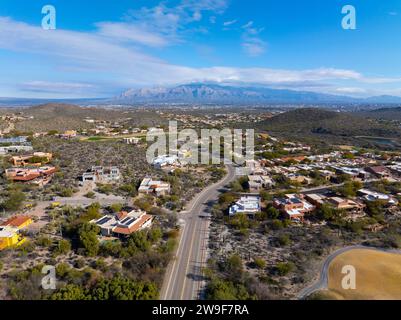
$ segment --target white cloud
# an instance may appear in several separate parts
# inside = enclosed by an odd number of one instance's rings
[[[52,82],[44,81],[31,81],[29,82],[25,82],[20,85],[20,88],[24,91],[41,92],[64,93],[87,93],[89,89],[90,92],[97,88],[93,84],[79,83]]]
[[[361,77],[359,80],[364,83],[373,84],[386,84],[390,83],[399,82],[401,81],[401,77],[393,78],[374,77]]]
[[[111,38],[116,40],[133,42],[149,46],[158,47],[167,46],[168,42],[166,38],[162,36],[152,32],[150,32],[137,25],[126,23],[100,22],[96,25],[99,29],[99,34],[103,36]]]
[[[263,41],[259,39],[250,39],[248,40],[243,42],[242,45],[247,55],[251,57],[258,57],[260,56],[266,52],[266,43]]]
[[[242,36],[243,40],[242,46],[246,54],[251,57],[258,57],[266,52],[267,45],[266,41],[262,40],[259,35],[265,28],[254,28],[254,21],[250,21],[241,27],[244,31]]]
[[[247,29],[253,26],[254,22],[252,21],[250,21],[241,27],[244,29]]]
[[[158,37],[165,37],[168,42],[179,41],[183,41],[184,35],[191,32],[196,32],[205,28],[194,28],[190,25],[199,22],[203,19],[203,13],[206,12],[213,14],[222,14],[227,7],[227,0],[182,0],[177,6],[169,6],[164,1],[154,7],[143,7],[138,10],[132,10],[126,15],[126,19],[133,25],[142,30],[147,31],[148,35],[151,33]],[[209,21],[213,24],[216,20],[216,16],[212,16]]]
[[[83,79],[77,85],[62,82],[52,83],[39,73],[37,77],[40,81],[25,81],[20,85],[22,89],[41,90],[51,92],[58,90],[68,93],[67,88],[77,90],[81,88],[91,90],[97,90],[101,87],[105,88],[114,87],[122,88],[139,86],[170,85],[198,81],[253,83],[281,86],[291,86],[295,89],[306,85],[316,87],[322,82],[351,82],[350,85],[336,85],[339,89],[344,88],[358,87],[358,84],[390,83],[401,84],[401,78],[393,78],[367,77],[362,74],[352,70],[329,68],[321,68],[305,70],[289,70],[265,68],[210,67],[204,68],[197,68],[171,64],[143,53],[133,46],[128,46],[111,33],[106,36],[104,26],[97,31],[91,32],[84,32],[61,30],[46,30],[7,18],[0,17],[0,49],[36,55],[45,61],[49,61],[48,68],[54,68],[54,72],[61,72],[69,78]],[[257,45],[263,45],[255,40],[253,48],[248,47],[251,53],[259,54]],[[93,84],[96,88],[87,87]]]
[[[232,20],[228,21],[225,21],[223,24],[223,26],[227,27],[233,25],[237,23],[237,20]]]
[[[265,53],[267,44],[262,40],[258,38],[249,38],[242,43],[242,45],[247,55],[251,57],[257,57]]]

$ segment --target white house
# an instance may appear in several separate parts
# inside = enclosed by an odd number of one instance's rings
[[[176,166],[180,164],[177,156],[173,156],[163,155],[161,156],[159,156],[153,160],[152,165],[156,168],[160,169],[167,166]]]
[[[92,181],[96,183],[110,183],[117,182],[121,179],[120,170],[116,167],[111,167],[93,166],[90,170],[90,171],[83,173],[83,174],[81,178],[82,183],[89,182],[87,181]]]
[[[254,215],[259,212],[261,211],[261,198],[258,196],[243,196],[233,205],[229,208],[229,215],[232,216],[239,214]]]
[[[168,194],[170,191],[170,184],[162,181],[153,180],[150,178],[144,178],[138,190],[139,193],[147,194],[151,194],[153,193],[159,196]]]

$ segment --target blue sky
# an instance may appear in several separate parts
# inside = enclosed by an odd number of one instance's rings
[[[301,1],[289,0],[121,0],[117,1],[73,0],[1,0],[0,9],[0,97],[31,97],[64,98],[113,96],[128,88],[161,86],[203,81],[240,85],[247,84],[357,96],[366,96],[386,94],[401,96],[401,1],[397,0],[305,0]],[[341,26],[343,15],[340,11],[344,5],[352,5],[356,8],[357,30],[344,30]],[[57,30],[42,30],[42,7],[49,4],[56,8]]]

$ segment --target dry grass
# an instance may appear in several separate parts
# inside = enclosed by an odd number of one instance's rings
[[[361,250],[357,249],[345,253],[337,257],[331,264],[329,268],[329,292],[325,291],[329,296],[349,300],[401,300],[401,255],[397,254],[380,252],[372,250]],[[351,265],[355,267],[356,271],[356,290],[344,290],[341,284],[342,280],[345,275],[341,273],[342,269],[346,265]]]

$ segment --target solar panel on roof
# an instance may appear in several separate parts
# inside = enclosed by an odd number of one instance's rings
[[[129,218],[129,220],[128,221],[123,223],[125,225],[129,225],[133,223],[136,219],[137,218]]]
[[[124,224],[129,220],[132,219],[131,217],[127,217],[125,218],[119,223]]]
[[[96,222],[100,225],[102,225],[106,223],[112,219],[109,217],[106,217],[102,218],[100,221]]]

